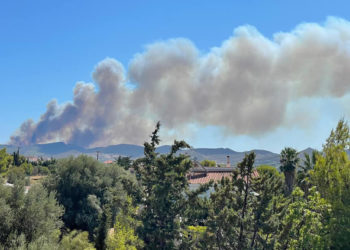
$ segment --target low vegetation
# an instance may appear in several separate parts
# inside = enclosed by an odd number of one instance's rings
[[[205,167],[216,167],[217,165],[215,161],[211,160],[204,160],[200,162],[201,165]]]

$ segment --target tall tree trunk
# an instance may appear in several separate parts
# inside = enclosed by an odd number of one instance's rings
[[[291,194],[293,190],[294,183],[295,177],[295,170],[291,171],[286,171],[284,172],[286,188],[287,195]]]
[[[260,215],[261,215],[259,212],[256,218],[256,221],[254,227],[254,231],[251,243],[251,249],[253,249],[255,242],[256,237],[258,229],[259,229]]]
[[[245,214],[247,206],[248,193],[249,185],[249,176],[247,176],[247,179],[245,187],[244,201],[242,211],[242,219],[240,225],[240,233],[238,243],[238,249],[243,249],[243,243],[244,227],[244,223],[243,221],[245,217]]]

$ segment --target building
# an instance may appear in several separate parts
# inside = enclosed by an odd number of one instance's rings
[[[232,178],[232,173],[235,168],[230,165],[230,160],[229,156],[227,156],[227,160],[226,167],[205,167],[198,163],[199,162],[194,162],[194,168],[191,169],[190,172],[187,177],[188,181],[191,186],[198,186],[199,184],[203,184],[207,183],[212,180],[212,181],[217,182],[219,181],[224,177]],[[253,173],[253,177],[257,177],[259,173],[255,170]]]
[[[204,167],[202,168],[193,168],[188,176],[188,182],[191,184],[203,184],[207,183],[212,180],[215,181],[213,182],[219,181],[224,177],[231,177],[234,168],[232,167],[229,168],[225,167],[226,168],[220,167]]]
[[[188,180],[189,184],[203,184],[207,183],[212,180],[215,182],[219,181],[224,177],[231,177],[234,168],[230,166],[230,160],[228,155],[226,167],[205,167],[198,163],[199,162],[194,162],[194,168],[192,168],[189,175],[188,176]]]

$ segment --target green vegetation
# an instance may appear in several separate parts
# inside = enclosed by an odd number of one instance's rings
[[[317,156],[317,160],[313,170],[310,171],[311,181],[317,188],[321,194],[332,206],[332,218],[330,226],[331,238],[335,248],[340,249],[350,249],[350,166],[350,162],[348,156],[345,151],[349,149],[350,145],[350,139],[349,126],[342,119],[338,124],[336,130],[332,130],[330,135],[323,147],[323,154]]]
[[[332,131],[321,152],[314,151],[311,155],[305,155],[304,160],[299,159],[296,150],[287,147],[281,151],[281,172],[272,166],[263,165],[255,167],[255,153],[247,154],[234,170],[230,178],[224,178],[216,183],[209,182],[190,192],[187,176],[194,163],[187,156],[177,153],[180,149],[190,147],[185,141],[175,141],[169,154],[162,155],[155,152],[160,140],[158,134],[160,127],[159,122],[151,137],[151,141],[145,143],[145,157],[134,161],[127,157],[119,157],[114,164],[105,165],[90,157],[84,156],[59,160],[39,160],[31,163],[17,152],[11,155],[4,149],[0,150],[0,169],[1,173],[0,198],[0,249],[128,249],[350,249],[350,161],[346,152],[350,147],[350,137],[349,126],[344,120],[340,120],[336,129]],[[28,178],[34,174],[48,175],[31,177],[39,180],[32,184],[28,192]],[[213,166],[213,162],[207,161],[202,165]],[[210,196],[201,195],[210,189]]]
[[[71,233],[65,235],[62,239],[59,245],[59,249],[66,250],[94,250],[95,248],[93,244],[89,242],[88,237],[88,232],[81,232],[74,230],[70,232]]]
[[[181,229],[185,227],[185,220],[184,216],[189,199],[195,196],[194,194],[189,194],[187,178],[187,174],[193,165],[187,156],[180,154],[179,156],[175,154],[182,148],[189,148],[189,145],[183,141],[174,141],[169,154],[165,155],[158,155],[156,152],[156,147],[159,143],[158,131],[161,123],[158,123],[156,128],[151,137],[151,143],[145,143],[145,157],[136,161],[134,165],[136,172],[139,177],[143,190],[143,198],[140,203],[143,208],[140,213],[140,217],[142,224],[139,230],[140,235],[145,244],[145,249],[172,249],[176,247],[175,243],[181,240]]]
[[[201,165],[205,167],[216,167],[216,162],[212,160],[204,160],[200,162]]]
[[[124,208],[121,211],[116,217],[114,226],[112,231],[109,235],[107,239],[107,249],[120,250],[129,250],[138,249],[142,248],[143,244],[142,240],[137,237],[135,230],[141,223],[134,217],[137,217],[137,212],[138,208],[132,206],[132,202],[131,198],[128,198]]]
[[[126,157],[118,156],[119,157],[115,159],[115,163],[120,166],[124,168],[126,170],[128,170],[132,165],[132,161],[130,157]]]
[[[31,188],[27,194],[25,195],[23,183],[18,182],[12,187],[6,187],[1,184],[0,189],[0,248],[11,249],[17,249],[26,242],[33,244],[43,243],[48,244],[54,243],[58,239],[57,237],[60,229],[63,224],[60,218],[62,215],[64,210],[62,206],[58,204],[57,200],[55,198],[55,193],[49,192],[41,185],[36,185]]]
[[[299,162],[298,154],[296,150],[292,148],[287,147],[281,151],[280,161],[281,165],[280,170],[284,173],[285,179],[286,189],[286,193],[289,194],[292,192],[295,182],[295,178],[296,170],[298,166]]]
[[[298,186],[293,192],[284,217],[282,220],[281,227],[282,230],[276,245],[279,249],[329,249],[331,244],[329,237],[329,213],[332,207],[322,198],[321,198],[315,187],[310,189],[310,195],[306,197]]]
[[[10,155],[7,154],[6,149],[7,148],[4,148],[0,150],[0,173],[3,173],[7,171],[11,164],[11,159]]]
[[[65,207],[65,212],[62,218],[67,228],[88,231],[90,240],[98,242],[103,246],[108,230],[112,225],[114,219],[121,209],[127,200],[127,189],[137,190],[138,186],[134,177],[123,169],[114,165],[108,166],[90,157],[84,156],[80,156],[76,158],[69,158],[58,161],[55,173],[46,178],[44,184],[48,190],[56,192],[57,201]],[[126,189],[123,185],[127,185]]]

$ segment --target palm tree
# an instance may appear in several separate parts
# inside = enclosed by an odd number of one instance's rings
[[[310,170],[314,169],[315,163],[316,165],[317,158],[320,154],[318,151],[314,150],[313,150],[311,155],[304,153],[305,160],[304,158],[303,163],[303,165],[301,165],[299,171],[298,170],[297,180],[298,186],[301,187],[305,194],[306,193],[307,194],[309,188],[311,187],[309,182],[310,180]]]
[[[281,151],[280,160],[281,165],[280,168],[283,173],[284,173],[285,179],[286,189],[286,193],[289,194],[292,192],[294,184],[296,168],[298,167],[299,161],[298,154],[296,150],[292,148],[288,147],[286,147]]]

